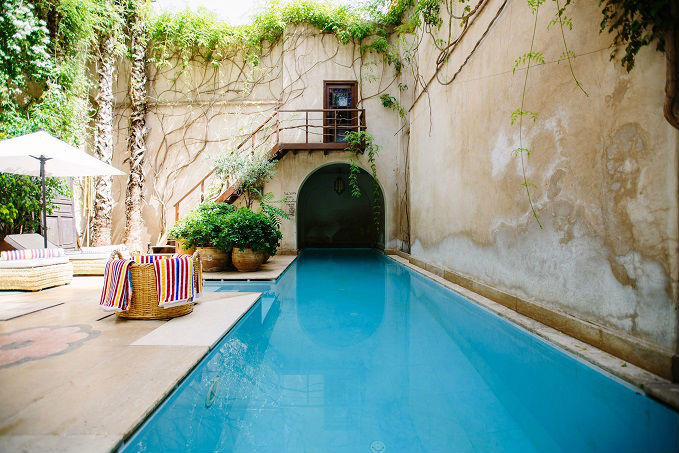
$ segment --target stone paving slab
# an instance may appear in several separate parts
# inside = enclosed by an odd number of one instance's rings
[[[0,304],[0,321],[4,321],[45,309],[62,304],[63,302],[58,301],[32,302],[22,302],[2,301]]]
[[[267,263],[263,264],[259,270],[254,272],[240,272],[236,271],[214,272],[203,272],[205,280],[229,281],[234,280],[276,280],[289,266],[296,259],[297,255],[275,255],[269,259]]]
[[[212,293],[224,295],[221,299],[209,301],[202,301],[194,307],[193,313],[189,316],[185,316],[173,319],[131,344],[137,346],[205,346],[211,348],[223,337],[225,333],[232,328],[260,297],[261,293]]]
[[[132,345],[151,332],[172,322],[158,320],[146,321],[122,320],[97,308],[103,277],[75,277],[73,284],[34,293],[7,294],[0,299],[0,303],[63,301],[61,305],[0,323],[0,383],[0,452],[106,452],[116,448],[175,387],[178,383],[209,351],[208,345]],[[203,301],[196,307],[197,311],[184,317],[185,323],[202,311],[207,314],[239,296],[232,293],[205,293]],[[250,301],[259,295],[247,294],[246,299]],[[194,321],[206,322],[199,314]]]

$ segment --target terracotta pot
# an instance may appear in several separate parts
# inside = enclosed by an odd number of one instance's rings
[[[265,252],[264,253],[264,258],[262,263],[267,263],[271,256],[269,253]]]
[[[247,248],[242,251],[237,247],[234,247],[232,254],[232,259],[234,267],[240,272],[252,272],[257,270],[263,262],[264,256],[263,251],[255,252],[251,249]]]
[[[181,254],[191,255],[195,252],[195,248],[192,248],[184,249],[180,241],[176,241],[175,250],[176,248],[176,253]]]
[[[202,267],[204,272],[213,272],[225,270],[229,264],[229,254],[213,247],[198,247],[197,250],[199,251]]]

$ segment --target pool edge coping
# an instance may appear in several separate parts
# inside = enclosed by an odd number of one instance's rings
[[[440,284],[485,309],[574,356],[606,372],[632,386],[648,397],[679,412],[679,383],[674,383],[609,353],[549,326],[537,320],[522,314],[471,290],[448,280],[436,274],[414,264],[400,255],[383,252],[384,256]]]
[[[260,300],[263,294],[260,292],[252,292],[246,294],[258,294],[253,304],[239,316],[231,326],[216,340],[212,346],[204,346],[204,351],[202,355],[198,356],[194,362],[187,368],[186,372],[178,377],[175,382],[166,389],[161,396],[140,415],[131,426],[108,451],[108,453],[117,453],[121,452],[127,442],[146,422],[152,415],[173,393],[192,373],[200,364],[238,324],[253,308]]]

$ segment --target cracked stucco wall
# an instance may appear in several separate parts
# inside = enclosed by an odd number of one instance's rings
[[[572,79],[567,64],[552,62],[563,52],[559,33],[546,27],[556,10],[551,1],[542,6],[536,36],[536,50],[544,52],[547,64],[531,68],[525,108],[539,113],[538,120],[525,122],[524,143],[533,151],[527,161],[527,176],[532,185],[542,230],[531,216],[522,183],[520,161],[511,152],[518,146],[518,127],[510,125],[510,113],[520,106],[524,72],[511,73],[515,58],[529,50],[533,17],[524,1],[511,0],[452,84],[444,85],[435,80],[409,111],[411,255],[521,298],[564,311],[575,316],[652,343],[663,349],[677,352],[677,132],[663,119],[665,68],[663,55],[647,47],[640,52],[635,69],[628,74],[617,61],[609,61],[611,36],[598,33],[600,16],[596,2],[577,1],[568,8],[576,27],[566,35],[571,49],[578,55],[573,67],[590,97],[583,95]],[[416,55],[423,75],[434,74],[436,53],[428,36]],[[465,55],[463,46],[461,55],[454,55],[438,75],[443,81],[458,69]],[[478,40],[486,25],[473,25],[465,39],[472,44]],[[482,14],[495,15],[500,2],[492,1]]]

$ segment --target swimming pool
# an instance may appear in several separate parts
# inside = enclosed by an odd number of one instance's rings
[[[372,250],[306,250],[275,283],[228,283],[207,289],[229,291],[257,291],[265,294],[140,428],[124,447],[123,452],[331,452],[614,451],[676,451],[679,444],[679,416],[673,411],[469,301],[459,295]]]

